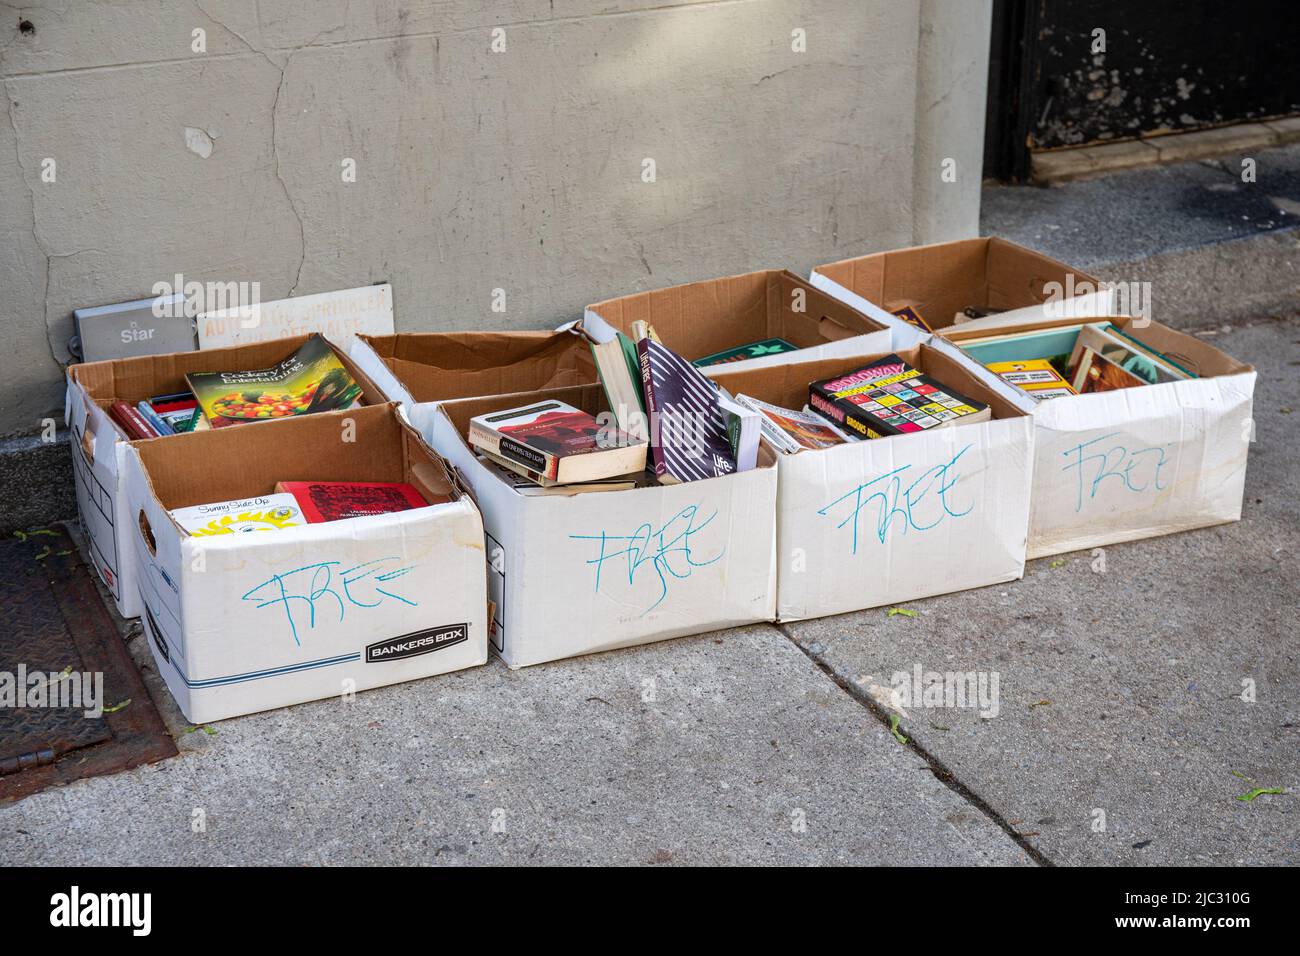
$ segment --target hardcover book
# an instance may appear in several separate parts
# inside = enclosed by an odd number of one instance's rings
[[[561,484],[618,476],[645,469],[648,443],[635,439],[611,425],[602,425],[595,417],[560,401],[546,401],[531,405],[476,416],[470,420],[469,443],[480,450],[519,464],[542,477]]]
[[[909,366],[896,355],[891,355],[872,364],[837,377],[811,383],[809,403],[813,410],[850,433],[874,438],[913,433],[963,422],[970,423],[988,420],[992,415],[988,406],[963,395]]]
[[[413,486],[407,483],[375,482],[290,481],[277,483],[276,491],[292,495],[308,523],[317,523],[403,511],[449,501],[449,497],[440,497],[435,501],[429,501]]]
[[[285,418],[303,414],[349,408],[356,404],[363,390],[344,366],[335,352],[321,335],[315,334],[290,356],[271,368],[247,371],[188,373],[186,379],[209,426],[215,429],[234,424]]]

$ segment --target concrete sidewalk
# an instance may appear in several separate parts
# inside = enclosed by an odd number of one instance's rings
[[[1236,524],[1104,549],[1104,571],[1087,552],[1031,562],[1023,581],[912,603],[918,617],[887,617],[883,609],[776,627],[758,626],[511,672],[498,662],[471,671],[244,718],[187,733],[137,635],[130,643],[183,753],[171,761],[50,791],[0,809],[0,864],[657,863],[1300,863],[1300,648],[1297,644],[1300,526],[1295,477],[1300,473],[1300,318],[1293,316],[1211,333],[1214,344],[1260,369],[1244,518]],[[994,670],[1000,674],[1000,711],[986,720],[969,709],[912,710],[900,722],[900,744],[870,690],[918,664],[928,670]],[[1237,800],[1253,787],[1284,787],[1287,793]],[[1256,682],[1256,702],[1239,699],[1246,678]]]

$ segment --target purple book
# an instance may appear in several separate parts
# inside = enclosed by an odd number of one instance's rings
[[[686,360],[653,339],[645,338],[636,343],[650,425],[650,446],[655,474],[663,482],[683,482],[727,475],[736,472],[736,462],[718,401],[718,387]]]

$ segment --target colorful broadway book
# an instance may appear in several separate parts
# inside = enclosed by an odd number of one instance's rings
[[[275,491],[291,495],[309,524],[409,510],[449,501],[450,497],[440,496],[437,500],[429,501],[413,486],[407,483],[379,482],[289,481],[277,483]]]
[[[966,397],[906,364],[895,354],[841,376],[811,383],[809,403],[813,410],[850,433],[872,438],[913,433],[959,423],[972,423],[989,420],[991,412],[987,405]]]
[[[302,526],[307,523],[293,495],[277,493],[174,509],[170,512],[173,519],[184,530],[192,536],[210,536],[259,531],[269,531]]]
[[[354,407],[361,396],[362,389],[343,364],[338,355],[321,335],[315,333],[299,349],[271,368],[247,371],[188,373],[186,379],[209,426],[215,428],[241,423],[281,419],[299,415]]]
[[[531,472],[559,484],[602,479],[643,470],[646,466],[647,442],[636,439],[610,425],[603,425],[592,415],[559,401],[546,401],[526,406],[475,416],[470,420],[469,443],[479,450],[522,465]]]

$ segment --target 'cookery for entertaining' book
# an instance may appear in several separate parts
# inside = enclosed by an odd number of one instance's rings
[[[350,408],[361,398],[362,389],[345,367],[335,352],[321,335],[315,333],[299,349],[271,368],[247,371],[188,373],[186,379],[210,427],[215,428],[254,421],[274,420],[304,414]]]
[[[469,440],[471,445],[504,459],[517,462],[544,478],[563,484],[628,474],[645,468],[648,444],[610,426],[602,426],[595,417],[563,402],[553,400],[477,416],[470,419]]]
[[[895,354],[843,375],[811,383],[809,403],[812,409],[850,432],[873,438],[920,432],[957,423],[973,423],[987,420],[992,416],[988,406],[963,395],[911,367]]]

